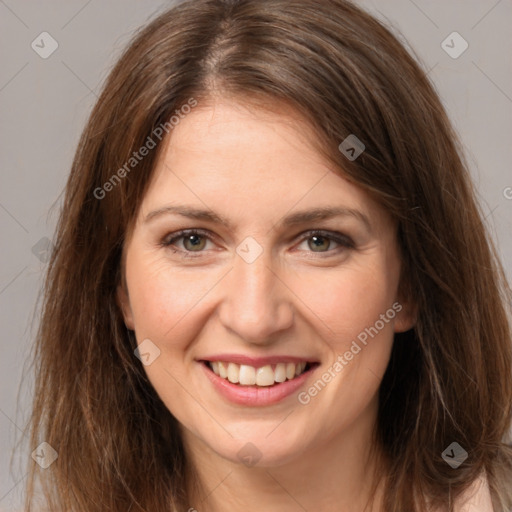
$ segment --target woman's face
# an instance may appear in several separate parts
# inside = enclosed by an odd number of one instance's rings
[[[348,438],[357,432],[369,435],[376,418],[378,388],[388,362],[394,333],[412,327],[410,308],[398,296],[400,265],[394,222],[366,193],[333,172],[308,142],[316,134],[290,111],[270,113],[219,100],[211,107],[197,106],[172,130],[138,214],[133,231],[125,246],[126,289],[119,287],[119,297],[127,327],[134,329],[149,380],[171,413],[179,420],[186,443],[231,461],[276,466],[326,447],[337,439]],[[180,230],[199,230],[182,236]]]

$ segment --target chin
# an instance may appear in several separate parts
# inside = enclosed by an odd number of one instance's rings
[[[244,435],[236,435],[232,438],[226,439],[224,443],[219,443],[217,438],[210,441],[204,440],[212,450],[222,457],[236,464],[242,464],[248,467],[278,467],[292,462],[299,457],[305,449],[304,438],[304,429],[300,429],[297,433],[289,431],[289,427],[279,432],[279,421],[275,421],[270,429],[266,423],[264,427],[256,428],[254,426],[244,429]]]

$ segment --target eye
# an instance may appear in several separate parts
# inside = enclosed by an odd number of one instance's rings
[[[207,231],[199,229],[189,229],[176,232],[162,241],[161,245],[170,249],[175,253],[180,253],[185,257],[199,257],[204,250],[209,241],[213,242],[213,238]],[[349,237],[338,232],[332,232],[321,230],[312,230],[303,234],[301,238],[301,245],[306,242],[309,250],[308,252],[321,253],[325,253],[329,256],[355,247],[354,243]],[[339,247],[332,249],[331,247],[334,243]],[[181,247],[178,246],[177,242],[181,242]]]
[[[333,253],[339,253],[341,250],[354,248],[354,242],[347,236],[337,232],[332,232],[320,230],[313,230],[303,234],[301,245],[306,242],[308,247],[312,252],[319,253],[330,253],[329,256]],[[337,249],[331,249],[333,242],[339,246]]]
[[[194,257],[195,255],[189,253],[199,253],[203,251],[208,241],[212,241],[211,236],[205,231],[197,229],[187,229],[189,230],[184,230],[174,233],[170,238],[166,238],[162,243],[163,246],[168,247],[175,252],[181,252],[186,257]],[[176,242],[182,240],[182,248],[176,248]]]

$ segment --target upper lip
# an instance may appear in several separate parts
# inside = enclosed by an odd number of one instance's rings
[[[309,363],[314,363],[319,362],[313,358],[284,355],[279,355],[260,357],[253,357],[241,354],[219,354],[204,357],[199,360],[203,361],[214,362],[216,361],[237,363],[235,364],[252,366],[258,368],[268,365],[283,363],[295,363],[295,364],[304,362]]]

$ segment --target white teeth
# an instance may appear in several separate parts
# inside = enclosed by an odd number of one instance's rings
[[[286,376],[288,380],[292,380],[295,375],[296,369],[296,365],[293,363],[287,363],[286,368]]]
[[[239,380],[241,385],[252,385],[256,384],[256,370],[254,367],[246,365],[240,365]]]
[[[228,380],[232,383],[238,383],[239,381],[240,368],[239,365],[233,363],[229,363],[227,370],[227,376]]]
[[[276,382],[280,383],[285,381],[286,379],[286,364],[284,363],[279,363],[276,365],[275,372],[275,378],[274,376],[275,382]]]
[[[306,367],[306,362],[296,363],[277,363],[273,369],[272,365],[267,365],[257,368],[247,365],[240,365],[230,362],[214,361],[209,364],[214,373],[234,384],[238,384],[247,386],[254,385],[265,387],[271,386],[277,383],[281,383],[294,378],[302,374]]]
[[[256,384],[259,386],[269,386],[274,384],[274,372],[269,364],[265,366],[257,369],[256,374]]]
[[[218,365],[219,375],[223,378],[227,378],[227,370],[228,364],[223,362],[219,362]]]

